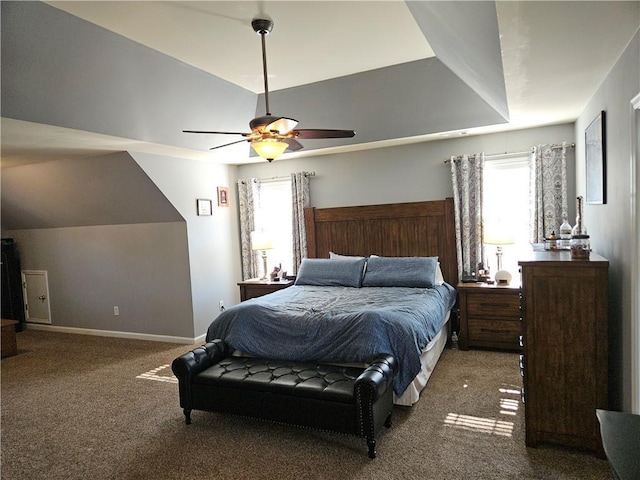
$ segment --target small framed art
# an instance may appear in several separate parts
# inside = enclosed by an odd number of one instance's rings
[[[589,125],[585,131],[586,181],[586,203],[591,204],[606,204],[606,112],[602,111]]]
[[[197,215],[200,216],[211,216],[212,214],[212,200],[208,199],[197,199]]]
[[[218,197],[218,206],[221,207],[228,207],[229,205],[229,189],[226,187],[217,187]]]

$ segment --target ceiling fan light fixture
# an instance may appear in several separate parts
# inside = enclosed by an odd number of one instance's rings
[[[270,111],[265,36],[273,30],[273,20],[256,18],[252,20],[251,24],[255,32],[261,37],[264,86],[265,115],[252,119],[249,124],[251,132],[212,131],[194,130],[182,130],[186,133],[233,135],[242,135],[245,139],[232,142],[210,148],[212,150],[243,142],[249,142],[256,153],[261,157],[270,162],[284,153],[288,148],[291,153],[304,148],[296,139],[307,139],[350,138],[355,135],[355,131],[351,130],[325,129],[304,129],[294,130],[299,122],[292,118],[271,115]]]
[[[287,148],[288,144],[277,139],[271,138],[272,139],[268,138],[252,142],[251,145],[255,152],[260,156],[270,162],[275,159],[282,155]]]

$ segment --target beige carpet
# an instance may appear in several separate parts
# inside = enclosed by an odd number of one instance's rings
[[[395,407],[393,426],[378,439],[378,459],[369,460],[364,439],[217,414],[193,412],[193,425],[186,426],[178,401],[177,387],[168,364],[191,346],[25,330],[18,334],[19,355],[1,361],[1,477],[6,480],[41,479],[449,479],[611,479],[608,463],[588,453],[549,446],[532,449],[524,447],[524,411],[519,399],[520,378],[517,353],[446,350],[418,404],[412,407]]]

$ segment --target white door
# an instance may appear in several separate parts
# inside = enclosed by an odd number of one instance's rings
[[[26,270],[22,272],[25,307],[25,319],[27,322],[47,324],[51,324],[48,282],[47,271]]]

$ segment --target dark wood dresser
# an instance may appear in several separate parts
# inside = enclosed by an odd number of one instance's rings
[[[520,350],[519,340],[521,333],[519,285],[517,281],[513,285],[503,286],[491,285],[484,283],[458,283],[457,288],[460,313],[460,327],[459,344],[461,350],[466,350],[470,347],[481,347],[501,349]]]
[[[530,259],[520,261],[522,288],[521,305],[523,317],[523,357],[521,361],[524,379],[523,399],[525,404],[526,446],[534,447],[541,441],[591,450],[604,456],[596,413],[596,409],[607,409],[608,327],[608,260],[592,252],[590,260],[572,260],[568,251],[543,251],[533,253]]]

